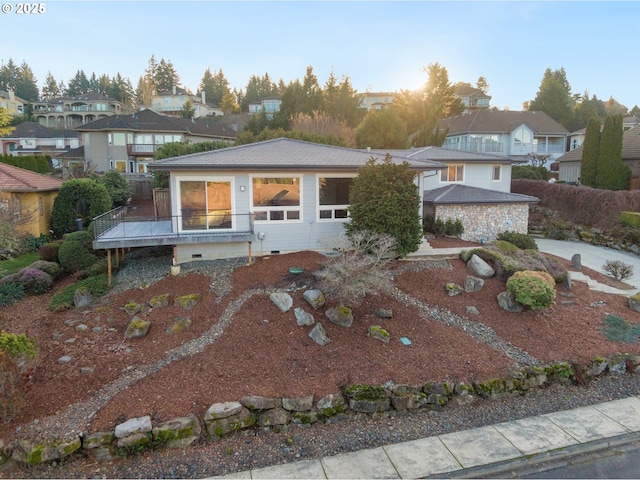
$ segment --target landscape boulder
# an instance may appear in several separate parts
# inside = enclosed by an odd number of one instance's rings
[[[293,299],[288,293],[284,292],[274,292],[269,295],[270,300],[283,312],[287,312],[293,305]]]
[[[476,254],[473,254],[467,263],[467,267],[471,272],[474,275],[481,278],[490,278],[495,275],[495,271],[489,264]]]
[[[523,311],[524,307],[516,301],[515,296],[511,292],[505,291],[497,295],[497,300],[499,305],[506,311],[515,313]]]
[[[484,285],[484,279],[472,276],[466,276],[464,283],[464,291],[468,293],[476,292],[482,289]]]
[[[294,313],[296,320],[297,326],[312,326],[315,322],[313,315],[307,312],[301,308],[299,307],[294,309]]]
[[[351,309],[344,306],[340,306],[335,308],[331,308],[326,311],[325,314],[330,321],[335,324],[341,326],[346,327],[350,327],[353,321],[353,317]]]
[[[310,333],[309,332],[309,337],[316,343],[321,346],[325,346],[331,341],[328,337],[325,330],[320,323],[317,323]]]
[[[311,289],[303,292],[303,298],[313,307],[311,308],[317,309],[322,308],[325,304],[326,300],[324,294],[319,290],[315,289]]]

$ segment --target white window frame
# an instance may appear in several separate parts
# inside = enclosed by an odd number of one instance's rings
[[[350,217],[348,210],[350,204],[338,205],[320,205],[320,182],[322,178],[356,178],[358,174],[316,174],[316,220],[319,222],[340,222],[344,223],[350,221]],[[347,210],[347,218],[336,218],[336,210]],[[326,211],[331,209],[331,218],[321,218],[321,211]]]
[[[250,175],[249,183],[250,185],[250,204],[254,220],[254,224],[280,224],[303,223],[303,176],[298,174],[282,174],[275,172],[271,174]],[[270,178],[297,179],[299,184],[300,196],[299,206],[254,206],[254,180],[260,178]],[[283,212],[283,218],[279,219],[275,218],[275,212]],[[288,218],[290,213],[298,212],[298,218]],[[266,218],[260,218],[260,215],[266,213]]]
[[[502,165],[497,164],[499,165],[493,165],[492,170],[492,181],[496,181],[497,182],[501,181],[502,173]],[[497,176],[496,174],[497,171]]]
[[[197,176],[189,175],[176,178],[177,202],[177,211],[182,212],[181,195],[181,182],[200,182],[204,183],[213,182],[230,182],[231,204],[231,212],[232,218],[236,211],[235,184],[235,177],[229,176]],[[237,222],[233,219],[231,228],[225,229],[215,228],[217,229],[183,229],[183,222],[182,214],[180,212],[177,216],[178,222],[178,229],[179,233],[190,234],[201,234],[205,232],[219,232],[235,231]]]
[[[465,171],[465,164],[450,164],[447,169],[441,170],[439,179],[440,183],[464,183]],[[449,171],[451,168],[455,168],[455,172],[456,176],[455,180],[450,180],[449,175]],[[461,173],[460,175],[458,174],[459,170]],[[457,176],[461,176],[460,180]]]

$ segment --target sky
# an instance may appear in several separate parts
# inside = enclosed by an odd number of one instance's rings
[[[28,63],[41,88],[49,71],[57,81],[68,82],[79,69],[90,74],[129,77],[134,90],[152,55],[173,63],[183,85],[195,93],[206,69],[223,72],[231,88],[244,89],[252,75],[268,75],[275,81],[302,80],[309,65],[323,87],[332,69],[337,80],[347,76],[357,92],[391,92],[420,89],[428,78],[423,69],[436,61],[447,69],[450,81],[475,83],[481,75],[488,80],[492,106],[520,111],[523,102],[535,98],[545,70],[564,68],[573,93],[595,95],[604,101],[612,97],[630,109],[640,103],[640,64],[636,51],[640,13],[640,2],[628,1],[538,1],[392,1],[178,1],[170,0],[124,1],[43,1],[44,13],[18,14],[18,2],[3,0],[0,18],[0,62]]]

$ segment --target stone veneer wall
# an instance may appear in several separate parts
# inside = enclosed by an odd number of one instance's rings
[[[437,205],[436,210],[436,218],[445,221],[449,219],[461,221],[465,230],[460,238],[467,241],[486,242],[495,240],[498,234],[507,231],[527,234],[528,228],[529,205],[525,203],[519,204],[467,204]]]

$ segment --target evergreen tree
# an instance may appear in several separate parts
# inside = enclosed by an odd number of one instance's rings
[[[89,80],[83,70],[78,70],[75,75],[68,83],[67,88],[65,94],[72,97],[82,95],[90,91],[90,84]]]
[[[350,205],[349,210],[351,221],[345,225],[349,234],[359,231],[371,231],[392,236],[396,239],[397,253],[402,257],[418,249],[422,240],[422,230],[419,212],[420,202],[420,197],[415,180],[416,172],[411,170],[408,163],[398,164],[393,163],[388,153],[384,160],[380,163],[376,163],[375,159],[370,159],[364,167],[360,168],[351,188],[349,201]]]
[[[199,90],[201,92],[205,91],[205,99],[207,103],[220,106],[223,98],[225,94],[230,93],[229,87],[229,83],[221,69],[214,75],[210,72],[209,68],[207,68],[200,83]]]
[[[532,111],[543,111],[563,126],[567,127],[573,116],[572,113],[571,89],[564,68],[552,71],[549,67],[545,72],[535,99],[529,102],[527,110]]]
[[[13,131],[13,127],[11,125],[11,116],[7,109],[0,107],[0,137],[9,135]]]
[[[313,67],[308,65],[302,84],[302,91],[303,97],[301,109],[293,113],[301,113],[312,114],[317,111],[321,111],[323,108],[323,93],[318,81],[317,77],[313,72]]]
[[[15,64],[11,58],[10,58],[7,63],[0,66],[0,89],[6,91],[10,90],[15,91],[17,86],[20,73],[19,67]]]
[[[59,97],[61,94],[58,84],[53,76],[49,70],[46,77],[44,85],[42,89],[41,97],[45,100],[50,100]]]
[[[187,99],[183,106],[181,113],[181,117],[184,118],[189,119],[193,119],[195,112],[195,108],[192,101],[189,99]]]
[[[395,109],[370,110],[360,125],[356,129],[355,133],[356,143],[359,148],[369,148],[381,149],[385,148],[392,149],[400,149],[409,147],[408,136],[406,126],[398,114]]]
[[[180,78],[171,61],[165,61],[163,57],[157,67],[156,72],[153,78],[153,82],[157,92],[172,92],[173,88],[179,86]]]
[[[39,98],[39,92],[36,79],[30,67],[24,61],[19,68],[19,74],[15,88],[15,95],[30,102],[37,102]]]
[[[587,124],[584,142],[582,146],[581,171],[580,182],[584,185],[596,188],[596,185],[599,166],[601,123],[599,117],[593,115],[589,120]]]
[[[631,174],[629,169],[622,160],[622,151],[623,131],[622,124],[623,118],[621,114],[616,115],[607,116],[601,136],[600,145],[600,153],[596,181],[597,187],[602,189],[613,190],[628,190]]]
[[[148,108],[151,107],[152,99],[153,94],[155,89],[154,88],[152,78],[147,75],[140,77],[136,89],[135,96],[137,105],[141,108],[144,107]]]
[[[477,81],[476,84],[476,88],[480,90],[485,94],[487,94],[489,90],[490,86],[487,80],[484,76],[480,76]]]

